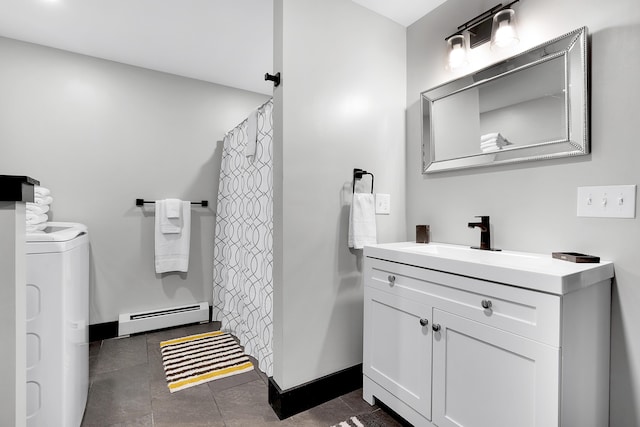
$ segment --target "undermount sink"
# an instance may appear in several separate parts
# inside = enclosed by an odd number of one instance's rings
[[[557,294],[565,294],[588,284],[601,280],[605,277],[611,277],[613,273],[613,263],[606,261],[596,264],[588,264],[574,263],[553,258],[551,254],[543,254],[503,250],[493,251],[474,249],[467,246],[439,243],[430,243],[399,242],[366,246],[363,254],[368,257],[390,260],[400,263],[472,277]]]

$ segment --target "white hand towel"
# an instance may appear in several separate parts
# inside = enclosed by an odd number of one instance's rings
[[[51,196],[50,195],[51,193],[49,189],[44,187],[38,186],[34,186],[34,194],[39,197]]]
[[[256,109],[250,114],[248,118],[247,129],[247,144],[245,148],[245,156],[250,157],[254,156],[256,152],[257,143],[258,125],[258,110]]]
[[[159,231],[164,234],[175,234],[180,233],[183,227],[183,223],[182,218],[169,217],[168,212],[168,205],[174,204],[168,200],[175,200],[173,199],[168,199],[166,200],[159,200],[155,202],[155,209],[156,221],[159,225],[158,226]],[[178,200],[179,208],[182,211],[182,201]]]
[[[31,202],[27,202],[26,205],[26,212],[29,213],[39,214],[43,214],[47,213],[50,209],[51,208],[47,205],[39,205]]]
[[[44,196],[40,197],[36,195],[34,197],[34,201],[36,204],[43,205],[50,205],[53,201],[53,200],[52,196]]]
[[[181,231],[177,233],[164,233],[160,230],[161,220],[158,210],[158,202],[156,202],[155,235],[155,269],[156,273],[162,273],[174,271],[183,272],[187,272],[188,270],[190,243],[190,233],[191,211],[190,201],[182,202],[182,211],[181,215],[182,223]]]
[[[354,193],[350,211],[348,241],[348,247],[356,249],[362,249],[365,245],[377,243],[375,209],[375,204],[374,195],[369,193]]]
[[[165,199],[166,217],[172,219],[176,218],[180,218],[181,214],[182,206],[182,201],[179,199]]]

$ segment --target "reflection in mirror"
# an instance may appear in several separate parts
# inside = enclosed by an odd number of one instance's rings
[[[421,98],[423,121],[423,156],[425,173],[462,168],[584,154],[589,153],[588,132],[586,27],[573,32],[492,66],[422,93]]]

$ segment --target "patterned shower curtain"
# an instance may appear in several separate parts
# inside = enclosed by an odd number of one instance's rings
[[[220,175],[214,245],[213,304],[213,319],[221,321],[223,329],[238,337],[246,352],[258,360],[260,369],[271,377],[273,368],[272,351],[272,306],[273,284],[272,274],[273,258],[273,198],[272,117],[273,101],[271,100],[258,109],[257,122],[257,140],[255,154],[252,158],[246,155],[248,119],[225,135]]]

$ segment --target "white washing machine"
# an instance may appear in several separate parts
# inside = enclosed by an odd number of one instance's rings
[[[27,233],[27,291],[27,427],[47,426],[80,427],[85,409],[89,385],[88,364],[89,282],[89,239],[86,226],[74,223],[51,222],[43,233]]]

